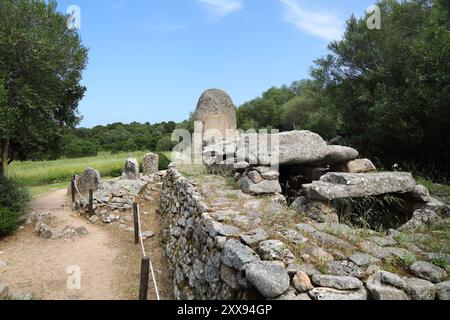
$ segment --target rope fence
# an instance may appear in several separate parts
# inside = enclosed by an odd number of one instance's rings
[[[135,244],[139,244],[141,251],[141,270],[140,279],[139,300],[148,300],[148,287],[150,272],[151,274],[154,288],[158,302],[160,297],[152,262],[145,249],[144,242],[144,238],[142,235],[140,208],[138,203],[134,201],[133,207],[134,229]],[[86,199],[80,192],[76,182],[76,176],[72,176],[71,185],[72,203],[75,204],[77,195],[81,199],[83,203],[88,205],[88,213],[91,218],[94,214],[94,199],[98,202],[110,208],[116,208],[94,197],[93,190],[89,189],[89,199]]]

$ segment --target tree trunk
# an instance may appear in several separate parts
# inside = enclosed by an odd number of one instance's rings
[[[0,172],[3,177],[8,177],[9,156],[9,151],[10,141],[9,139],[4,139],[3,141],[2,139],[2,144],[1,151],[2,149],[1,160],[1,172]]]

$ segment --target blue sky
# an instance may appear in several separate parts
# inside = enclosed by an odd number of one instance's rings
[[[360,17],[375,0],[317,0],[313,1],[297,0],[80,0],[59,0],[59,10],[65,12],[70,5],[78,5],[81,10],[81,36],[85,45],[90,49],[88,66],[84,74],[83,84],[87,87],[87,92],[80,105],[80,111],[84,117],[81,125],[87,127],[116,122],[140,122],[183,121],[194,110],[200,94],[208,88],[219,88],[228,92],[237,106],[260,95],[271,86],[278,86],[308,77],[309,69],[315,59],[327,53],[326,47],[329,41],[340,37],[346,20],[352,13]]]

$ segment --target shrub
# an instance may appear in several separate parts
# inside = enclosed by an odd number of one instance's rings
[[[169,165],[171,162],[171,160],[163,153],[162,152],[158,152],[159,160],[159,170],[167,170]]]
[[[10,211],[9,209],[0,207],[0,236],[4,236],[16,230],[19,222],[19,215]]]
[[[25,213],[30,197],[29,192],[15,180],[11,178],[0,177],[0,235],[4,235],[15,230],[19,221],[19,217]]]

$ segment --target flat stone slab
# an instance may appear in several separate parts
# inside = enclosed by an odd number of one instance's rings
[[[361,198],[369,196],[376,196],[385,194],[400,193],[407,193],[413,191],[416,186],[416,182],[410,173],[398,172],[385,172],[381,173],[329,173],[321,177],[321,179],[310,184],[303,185],[306,196],[310,199],[325,201],[330,200],[348,198]]]

